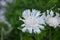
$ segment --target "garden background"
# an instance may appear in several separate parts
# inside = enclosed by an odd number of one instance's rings
[[[0,24],[0,39],[3,40],[60,40],[60,27],[58,27],[54,29],[53,27],[49,27],[49,25],[46,25],[45,28],[47,30],[43,30],[40,34],[35,34],[33,33],[31,34],[27,32],[24,33],[22,32],[20,26],[21,28],[21,24],[23,24],[23,22],[19,20],[19,16],[22,17],[22,12],[26,9],[36,9],[41,11],[41,13],[46,12],[46,10],[54,10],[52,11],[60,13],[60,8],[59,10],[60,6],[60,0],[15,0],[11,3],[8,3],[7,11],[5,13],[6,20],[11,24],[11,27],[7,27],[9,26],[3,22],[1,23]],[[1,7],[0,6],[0,8],[1,8]]]

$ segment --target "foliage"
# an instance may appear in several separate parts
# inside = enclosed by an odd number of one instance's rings
[[[54,29],[54,28],[48,26],[50,25],[46,25],[45,27],[45,30],[44,31],[42,30],[43,31],[39,34],[37,34],[31,33],[33,34],[27,33],[29,32],[23,33],[21,30],[21,24],[23,24],[23,22],[21,21],[19,21],[19,16],[22,17],[22,12],[26,9],[35,9],[43,11],[41,12],[46,12],[46,10],[54,10],[54,12],[59,12],[60,14],[60,10],[57,9],[60,7],[60,0],[17,0],[13,3],[11,4],[7,4],[9,5],[5,16],[6,16],[7,21],[13,26],[9,27],[5,24],[4,23],[0,23],[0,40],[1,38],[1,32],[3,35],[3,40],[60,40],[60,28],[58,27]],[[3,30],[2,31],[2,29],[3,29]]]

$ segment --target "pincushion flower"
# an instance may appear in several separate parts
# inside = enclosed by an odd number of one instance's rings
[[[23,15],[24,19],[21,19],[19,16],[19,20],[21,20],[25,23],[20,26],[23,27],[22,32],[24,32],[28,30],[29,33],[32,33],[32,29],[34,33],[40,33],[42,29],[43,31],[44,27],[44,26],[41,25],[45,23],[44,20],[44,16],[42,15],[43,16],[38,16],[40,15],[40,11],[33,9],[32,8],[32,12],[28,9],[24,11],[23,12],[22,17]],[[41,30],[40,31],[40,29],[41,29]]]
[[[51,10],[49,15],[49,10],[47,10],[47,15],[45,19],[46,23],[55,28],[58,26],[59,26],[60,22],[59,12],[58,14],[57,12],[55,17],[54,14],[55,13]]]

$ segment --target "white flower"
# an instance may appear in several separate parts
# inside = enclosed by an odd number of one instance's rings
[[[6,18],[4,14],[5,14],[6,10],[5,8],[1,8],[0,11],[0,23],[4,23],[8,25],[10,28],[11,26],[11,25],[7,20],[6,22]]]
[[[51,10],[49,15],[49,10],[47,10],[47,17],[45,18],[46,23],[49,24],[50,26],[53,26],[55,29],[57,26],[59,26],[60,23],[59,13],[56,13],[56,16],[54,16],[54,12]],[[53,16],[54,16],[54,17]]]
[[[6,11],[6,8],[1,8],[0,11],[0,16],[4,15]]]
[[[24,18],[24,19],[19,18],[19,20],[21,20],[25,23],[21,25],[23,27],[22,32],[24,32],[28,30],[31,34],[33,29],[34,34],[35,33],[40,33],[42,29],[43,31],[44,27],[44,26],[40,25],[45,23],[43,19],[44,19],[43,14],[40,18],[39,14],[40,16],[40,11],[33,9],[32,8],[32,12],[28,9],[24,11],[22,15]],[[40,29],[41,29],[41,30],[40,31]]]
[[[0,1],[0,5],[1,5],[5,7],[7,6],[7,5],[6,1],[2,0]]]

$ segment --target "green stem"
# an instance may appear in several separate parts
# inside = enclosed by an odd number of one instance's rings
[[[50,35],[49,40],[51,40],[51,27],[50,30],[49,37]]]
[[[20,33],[20,40],[24,40],[22,38],[22,33]]]
[[[3,28],[1,28],[1,40],[3,40]]]
[[[49,10],[51,10],[57,6],[55,5]]]

